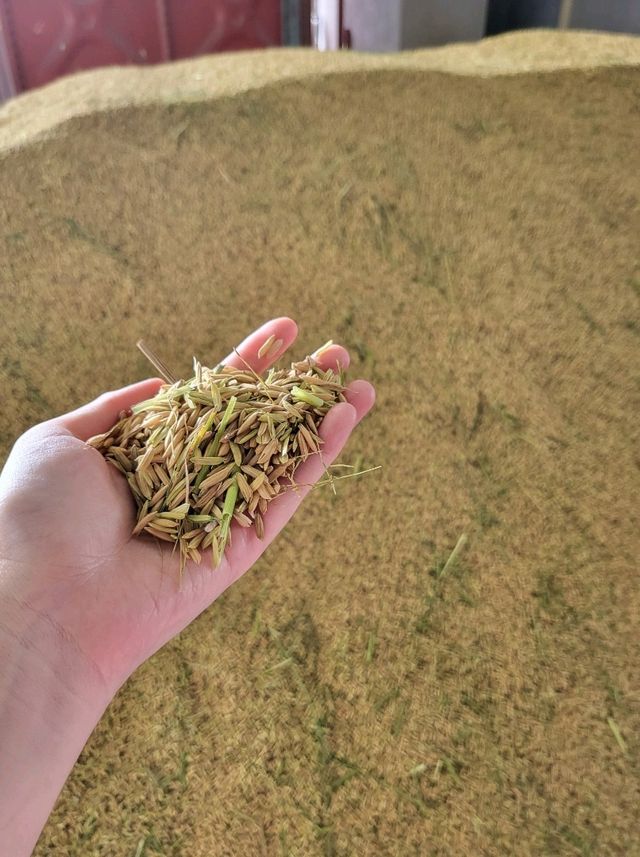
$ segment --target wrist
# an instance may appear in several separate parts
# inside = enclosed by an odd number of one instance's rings
[[[0,691],[6,691],[8,680],[20,681],[21,689],[25,695],[25,702],[35,700],[44,695],[53,695],[58,702],[73,705],[74,710],[90,716],[105,709],[113,695],[96,665],[87,658],[74,638],[54,618],[28,602],[8,594],[2,584],[2,571],[0,566],[0,656],[3,669],[0,678]]]
[[[0,771],[0,841],[12,845],[8,853],[17,856],[30,854],[60,790],[86,741],[109,701],[109,695],[85,662],[74,641],[51,619],[9,593],[6,569],[0,569]]]

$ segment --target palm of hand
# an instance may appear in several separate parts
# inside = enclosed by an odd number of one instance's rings
[[[150,539],[131,537],[136,512],[127,484],[97,451],[83,443],[91,435],[108,429],[120,410],[153,394],[161,382],[150,380],[105,396],[85,408],[30,430],[16,445],[3,474],[0,493],[3,552],[15,603],[36,621],[51,622],[88,670],[88,675],[112,693],[136,667],[182,629],[252,565],[298,507],[307,489],[283,494],[272,503],[265,518],[265,539],[258,540],[253,530],[232,527],[232,541],[219,568],[212,572],[205,557],[201,566],[188,563],[180,580],[178,557],[171,546]],[[343,446],[356,422],[371,408],[374,390],[365,382],[355,382],[348,388],[347,403],[335,406],[323,421],[321,432],[324,442],[322,461],[314,455],[298,471],[298,481],[305,486],[315,482]],[[272,334],[283,341],[281,352],[295,339],[296,327],[289,319],[278,319],[257,330],[237,350],[259,372],[268,366],[256,356],[259,346]],[[321,355],[325,366],[348,363],[348,354],[337,345]],[[37,568],[36,575],[23,570]]]

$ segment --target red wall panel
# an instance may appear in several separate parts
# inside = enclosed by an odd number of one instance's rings
[[[281,0],[167,0],[167,16],[170,34],[171,52],[173,57],[180,58],[221,51],[245,49],[281,45]]]
[[[281,0],[0,0],[0,100],[22,90],[38,86],[76,70],[112,64],[146,64],[213,52],[264,47],[282,44]],[[308,12],[308,0],[287,0],[298,5],[297,20],[303,21]],[[301,26],[303,39],[307,30]]]
[[[159,62],[169,58],[164,16],[164,0],[58,0],[0,0],[5,6],[5,16],[13,42],[19,80],[21,88],[30,88],[76,70],[103,65]]]

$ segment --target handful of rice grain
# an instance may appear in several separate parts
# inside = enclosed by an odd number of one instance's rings
[[[188,558],[200,563],[203,550],[211,548],[213,567],[218,565],[228,542],[232,519],[245,528],[254,525],[259,538],[264,534],[263,517],[270,501],[295,483],[293,478],[296,468],[322,445],[318,430],[324,416],[334,404],[344,399],[341,373],[321,369],[310,356],[286,369],[271,369],[264,380],[248,369],[227,367],[205,368],[194,359],[194,378],[163,385],[156,396],[133,407],[111,430],[87,441],[125,475],[138,509],[134,534],[146,533],[179,546],[182,565]]]

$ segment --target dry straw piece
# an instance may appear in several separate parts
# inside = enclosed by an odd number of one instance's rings
[[[298,465],[322,447],[318,429],[328,410],[337,402],[344,401],[342,373],[322,369],[311,356],[284,369],[271,369],[263,379],[249,367],[238,369],[222,365],[209,370],[194,359],[194,377],[163,385],[156,396],[133,407],[107,432],[87,441],[126,477],[138,509],[134,535],[145,533],[180,546],[181,568],[188,559],[200,562],[204,550],[211,549],[213,567],[219,564],[229,539],[232,520],[244,528],[253,525],[259,538],[264,534],[263,516],[271,500],[295,484],[293,476]],[[269,338],[260,351],[274,353],[281,343]],[[157,359],[145,346],[145,352],[155,364]]]

